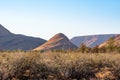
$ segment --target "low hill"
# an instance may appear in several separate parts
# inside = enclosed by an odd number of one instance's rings
[[[35,50],[46,50],[44,51],[49,50],[70,50],[77,49],[77,47],[73,44],[72,44],[68,38],[63,34],[61,33],[59,33],[57,34],[49,40],[47,40],[49,41],[40,46],[34,49]]]
[[[120,48],[120,35],[116,35],[116,36],[111,38],[99,45],[99,48],[103,47],[107,47],[108,45],[119,46]]]

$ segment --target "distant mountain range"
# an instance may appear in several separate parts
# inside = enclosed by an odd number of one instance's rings
[[[78,48],[72,43],[70,41],[64,34],[60,33],[59,33],[54,36],[52,38],[42,45],[41,45],[33,50],[39,50],[37,51],[41,50],[39,51],[44,50],[42,51],[51,50],[73,50]]]
[[[120,34],[118,37],[118,34],[112,34],[96,35],[83,36],[79,36],[73,37],[70,41],[64,34],[60,33],[59,33],[54,36],[49,40],[47,41],[41,38],[30,37],[28,36],[17,34],[12,33],[8,30],[5,28],[0,24],[0,50],[15,50],[19,49],[24,50],[70,50],[77,49],[82,43],[89,47],[93,47],[97,45],[103,45],[107,44],[107,40],[112,37],[115,37],[116,42],[119,43],[120,43]]]
[[[100,45],[101,44],[110,38],[115,36],[119,34],[104,34],[102,35],[96,35],[82,36],[78,36],[71,39],[71,42],[77,46],[78,48],[82,43],[89,47],[95,47],[96,45]]]
[[[38,46],[41,45],[47,41],[45,40],[40,38],[36,38],[23,35],[15,34],[11,33],[10,31],[5,28],[0,24],[0,49],[5,50],[14,50],[18,49],[25,50],[29,50],[33,49]]]

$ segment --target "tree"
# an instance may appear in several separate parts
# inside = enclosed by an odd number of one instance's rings
[[[82,43],[80,46],[79,51],[83,53],[85,53],[87,48],[87,46],[86,45]]]
[[[113,52],[115,49],[115,43],[114,45],[115,42],[113,37],[108,40],[107,49],[108,52]]]
[[[105,53],[106,51],[106,47],[102,47],[100,48],[99,49],[100,54],[101,53]]]
[[[98,46],[96,46],[92,48],[91,52],[94,53],[98,53],[99,51],[99,50]]]

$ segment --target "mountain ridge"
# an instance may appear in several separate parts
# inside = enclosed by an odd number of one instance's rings
[[[46,42],[47,42],[47,41],[41,38],[37,38],[33,37],[20,34],[16,34],[12,33],[3,26],[0,23],[0,49],[7,50],[21,49],[24,50],[32,50],[42,45]],[[57,34],[49,40],[49,44],[48,42],[47,45],[53,43],[51,44],[56,44],[57,42],[59,43],[59,41],[62,45],[64,42],[64,45],[69,44],[70,44],[69,46],[70,46],[72,45],[71,44],[78,47],[80,47],[80,46],[82,43],[89,47],[94,47],[101,44],[109,39],[109,38],[114,37],[117,35],[120,35],[118,34],[105,34],[93,35],[77,36],[73,37],[70,41],[63,33],[59,33]],[[57,44],[56,46],[59,45],[61,44]],[[67,47],[62,47],[65,48]]]
[[[116,36],[117,35],[119,34],[100,34],[98,35],[93,35],[79,36],[73,37],[71,40],[71,42],[77,46],[78,48],[82,43],[89,47],[94,47],[101,44],[105,41],[112,37]]]
[[[18,49],[25,50],[29,50],[34,48],[38,46],[39,45],[41,45],[45,42],[47,41],[41,38],[38,38],[27,36],[20,34],[16,34],[12,33],[3,26],[0,24],[0,49],[3,50],[14,50]]]

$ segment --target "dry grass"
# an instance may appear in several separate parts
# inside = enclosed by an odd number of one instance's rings
[[[74,80],[72,79],[80,80],[84,79],[85,80],[93,80],[104,79],[108,80],[111,79],[116,80],[120,79],[120,54],[113,54],[115,53],[110,54],[108,53],[86,54],[71,52],[64,53],[62,52],[47,52],[43,53],[37,52],[24,52],[19,51],[15,52],[1,52],[0,55],[0,78],[3,80],[15,79],[24,80],[37,80],[42,79],[51,80],[55,79],[56,80]]]

